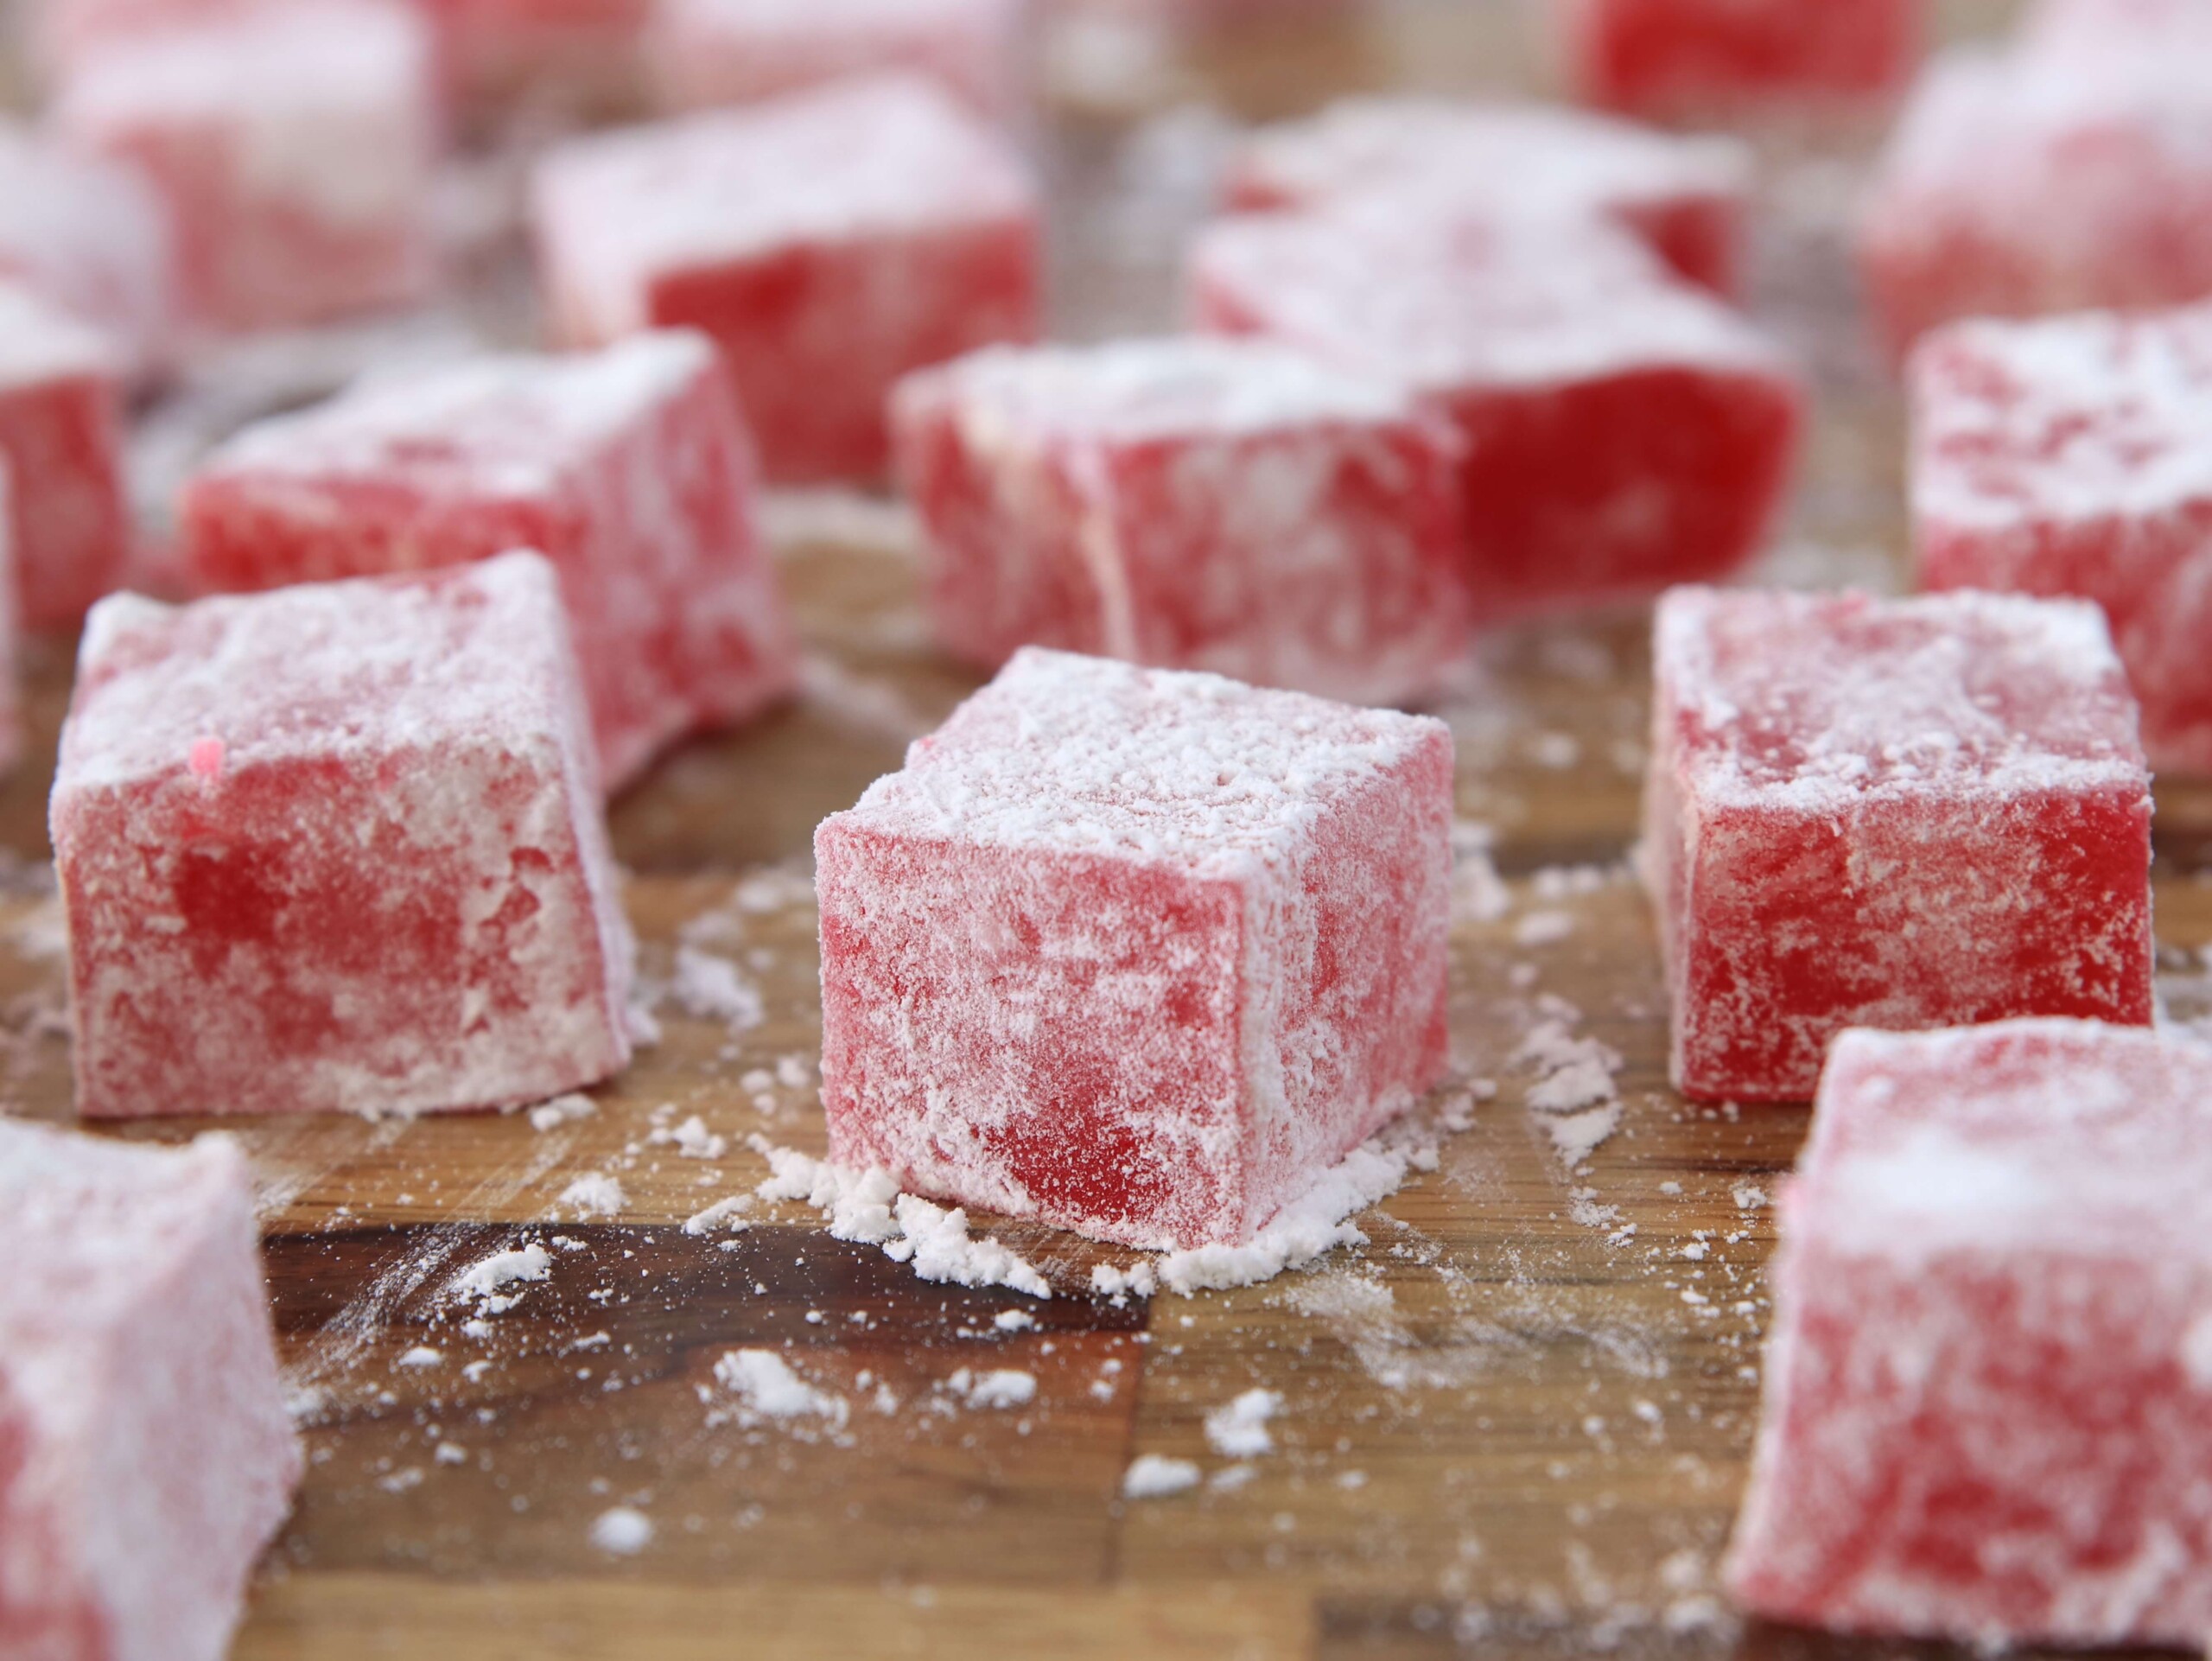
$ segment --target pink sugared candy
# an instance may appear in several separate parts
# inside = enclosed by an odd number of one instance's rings
[[[602,352],[574,355],[493,357],[365,384],[318,408],[254,425],[218,449],[186,486],[180,509],[180,560],[188,581],[203,590],[239,590],[465,563],[524,546],[543,552],[559,570],[609,787],[630,782],[662,748],[688,732],[745,720],[789,692],[796,675],[793,639],[772,563],[755,528],[753,468],[745,431],[709,344],[696,333],[672,330],[628,339]]]
[[[696,326],[714,339],[724,357],[773,480],[791,482],[877,477],[888,463],[885,399],[899,376],[988,345],[1028,340],[1038,328],[1039,248],[1037,207],[1023,163],[1007,141],[920,79],[894,76],[844,83],[746,108],[571,141],[550,155],[536,175],[534,209],[540,269],[556,338],[569,345],[598,344],[654,326]]]
[[[1222,220],[1200,237],[1192,261],[1193,301],[1201,321],[1216,331],[1274,335],[1356,372],[1408,387],[1454,421],[1465,442],[1460,468],[1469,580],[1482,619],[1649,595],[1670,584],[1733,571],[1754,554],[1781,501],[1795,452],[1802,401],[1793,376],[1769,341],[1710,296],[1672,279],[1633,238],[1592,220],[1456,215],[1412,196]]]
[[[1764,106],[1853,104],[1878,99],[1904,82],[1920,52],[1926,0],[1547,0],[1552,6],[1570,84],[1583,100],[1611,108],[1662,118]]]
[[[1310,119],[1262,130],[1249,139],[1231,162],[1226,188],[1230,207],[1248,211],[1313,207],[1326,200],[1380,191],[1420,189],[1480,213],[1581,213],[1607,218],[1644,240],[1681,277],[1723,294],[1734,293],[1752,171],[1749,149],[1734,139],[1669,135],[1600,116],[1533,105],[1461,103],[1410,97],[1346,99]]]
[[[1863,1633],[1953,1638],[1994,1652],[2017,1644],[2199,1647],[2212,1627],[2212,1258],[2202,1225],[2203,1194],[2212,1181],[2212,1049],[2181,1034],[2034,1019],[1913,1037],[1854,1031],[1836,1041],[1797,1176],[1783,1195],[1760,1438],[1726,1575],[1736,1601],[1761,1616]]]
[[[2032,316],[2092,308],[2141,309],[2181,304],[2212,293],[2212,19],[2207,20],[2205,52],[2095,50],[2034,38],[2005,54],[1960,51],[1936,60],[1918,84],[1872,184],[1860,227],[1860,256],[1866,287],[1891,349],[1900,353],[1929,328],[1963,318]]]
[[[2142,710],[2145,748],[2160,773],[2212,773],[2212,305],[2132,319],[2100,312],[2024,323],[1963,322],[1925,337],[1913,359],[1912,507],[1917,563],[1923,585],[2078,595],[2102,606]]]
[[[0,274],[22,282],[105,333],[122,353],[133,376],[143,376],[161,366],[172,344],[177,306],[172,238],[165,207],[149,184],[134,169],[77,155],[0,119]]]
[[[938,639],[960,657],[994,669],[1021,645],[1044,645],[1166,667],[1190,668],[1359,703],[1391,703],[1433,693],[1467,644],[1467,606],[1460,586],[1456,438],[1450,427],[1390,385],[1350,376],[1275,343],[1182,337],[1079,348],[991,349],[903,383],[893,406],[901,481],[924,521],[926,594]]]
[[[2137,712],[2101,615],[2086,602],[1965,593],[1886,601],[1861,595],[1685,589],[1666,596],[1656,622],[1654,742],[1646,789],[1644,843],[1673,1007],[1670,1072],[1678,1089],[1699,1099],[1802,1101],[1811,1097],[1829,1040],[1847,1026],[1910,1030],[2046,1014],[2148,1023],[2152,1013],[2148,772],[2137,739]]]
[[[288,326],[412,302],[424,295],[433,274],[427,214],[439,123],[430,36],[416,15],[397,6],[318,0],[168,25],[96,44],[72,67],[51,116],[61,136],[86,150],[137,163],[163,195],[176,233],[180,281],[194,322],[222,331]]]
[[[931,78],[978,114],[1001,123],[1019,120],[1027,104],[1026,0],[655,0],[647,54],[660,100],[666,108],[690,109],[753,102],[859,75],[905,70]]]
[[[41,1661],[222,1661],[241,1613],[251,1567],[287,1514],[303,1464],[281,1385],[257,1244],[250,1168],[230,1137],[207,1136],[180,1150],[137,1146],[0,1118],[0,1246],[10,1269],[0,1282],[0,1655]]]
[[[73,627],[93,601],[117,586],[129,555],[131,532],[121,474],[123,407],[122,356],[106,338],[16,282],[0,276],[0,455],[10,472],[12,613],[26,627],[40,629]]]
[[[78,1107],[83,1116],[489,1109],[540,1099],[603,1079],[628,1061],[629,939],[602,819],[583,698],[552,569],[536,554],[518,554],[415,576],[308,585],[170,608],[131,595],[104,601],[88,622],[53,798],[51,824],[69,931]]]
[[[929,1193],[1147,1249],[1242,1241],[1434,1081],[1442,1063],[1452,744],[1442,722],[1248,688],[1226,680],[1028,648],[852,809],[823,821],[816,839],[824,1004],[823,1094],[832,1155]]]

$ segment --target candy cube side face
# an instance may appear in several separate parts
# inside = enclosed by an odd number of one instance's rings
[[[1922,29],[1922,0],[1774,0],[1746,5],[1740,0],[1553,0],[1571,81],[1585,101],[1625,111],[1664,117],[1809,96],[1855,102],[1878,97],[1898,86],[1918,56]]]
[[[1482,615],[1524,613],[1652,594],[1669,585],[1731,574],[1756,554],[1784,500],[1803,421],[1801,393],[1785,373],[1655,363],[1544,387],[1465,387],[1446,400],[1464,438],[1461,485],[1471,587]]]
[[[1706,799],[1675,749],[1654,758],[1666,781],[1654,787],[1648,833],[1661,873],[1668,977],[1675,1010],[1670,1070],[1677,1088],[1697,1098],[1799,1102],[1812,1098],[1829,1041],[1847,1026],[1904,1030],[1977,1024],[2023,1015],[2074,1015],[2144,1026],[2153,1015],[2147,788],[2035,792],[1982,799],[1873,797],[1846,814]]]
[[[1039,259],[1037,220],[1025,213],[897,234],[866,236],[833,245],[793,244],[749,259],[706,268],[664,271],[650,282],[643,309],[652,327],[696,327],[715,340],[757,440],[767,478],[780,484],[873,479],[884,475],[891,458],[886,404],[903,376],[991,345],[1028,343],[1039,330]]]
[[[130,531],[120,473],[121,387],[110,376],[74,375],[0,391],[0,457],[5,458],[12,480],[15,611],[23,627],[42,630],[73,627],[97,600],[119,584],[129,554]]]
[[[1009,1213],[1039,1216],[1095,1238],[1153,1248],[1235,1237],[1255,1220],[1241,1039],[1246,1002],[1244,894],[1238,885],[1108,858],[927,843],[872,830],[836,815],[817,833],[824,1010],[823,1094],[834,1156],[854,1165],[881,1165],[920,1190]]]
[[[62,775],[53,820],[71,934],[79,1110],[85,1117],[470,1109],[514,1105],[599,1081],[627,1062],[613,952],[576,819],[596,807],[553,748],[512,749],[461,741],[238,769],[210,782],[185,770],[81,793]]]

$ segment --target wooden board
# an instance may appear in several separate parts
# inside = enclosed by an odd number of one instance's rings
[[[267,1258],[288,1373],[302,1398],[311,1462],[296,1513],[269,1558],[237,1651],[242,1661],[779,1656],[1433,1657],[1459,1651],[1821,1656],[1848,1647],[1731,1620],[1713,1586],[1754,1424],[1772,1189],[1803,1134],[1802,1110],[1691,1111],[1664,1087],[1664,1003],[1645,904],[1626,871],[1643,754],[1645,618],[1630,613],[1493,640],[1446,713],[1461,741],[1460,812],[1490,830],[1503,901],[1469,858],[1453,935],[1452,1047],[1457,1078],[1497,1088],[1427,1171],[1360,1221],[1370,1242],[1261,1288],[1116,1307],[1083,1290],[1099,1249],[1041,1228],[989,1224],[1053,1280],[1050,1302],[925,1284],[872,1249],[832,1242],[803,1208],[766,1207],[738,1235],[689,1236],[683,1219],[766,1174],[747,1138],[820,1150],[810,834],[974,684],[933,657],[918,618],[903,527],[880,504],[782,505],[784,558],[809,639],[808,695],[792,710],[675,758],[613,814],[649,975],[664,982],[682,944],[734,961],[760,990],[763,1018],[741,1030],[663,1002],[664,1036],[582,1120],[540,1133],[523,1117],[238,1123],[263,1180]],[[1770,134],[1758,308],[1805,353],[1824,398],[1800,507],[1770,576],[1895,582],[1900,551],[1896,401],[1859,340],[1840,247],[1862,137]],[[1202,144],[1205,124],[1156,124],[1136,139],[1093,110],[1055,137],[1066,315],[1074,334],[1166,321],[1176,172]],[[0,791],[0,1100],[10,1111],[67,1117],[62,970],[41,815],[68,655],[48,645],[31,664],[35,758]],[[1298,108],[1347,83],[1518,86],[1531,71],[1507,7],[1415,0],[1378,41],[1283,31],[1254,51],[1177,67],[1164,90],[1213,89],[1246,110]],[[1619,1129],[1577,1166],[1526,1105],[1521,1039],[1547,1018],[1602,1039],[1623,1057]],[[2190,875],[2212,817],[2197,797],[2166,792],[2158,909],[2177,1014],[2212,1007],[2195,951],[2212,939],[2212,893]],[[766,1345],[853,1410],[843,1431],[715,1423],[720,1355]],[[559,1234],[553,1276],[470,1338],[450,1278],[486,1252]],[[1254,1386],[1282,1392],[1274,1453],[1239,1462],[1209,1449],[1204,1416]],[[1198,1460],[1208,1482],[1173,1499],[1122,1502],[1122,1473],[1143,1453]],[[1034,1374],[1035,1401],[1006,1411],[957,1404],[954,1374],[1004,1366]],[[617,1219],[576,1222],[559,1196],[585,1173],[618,1177],[628,1204]],[[634,1556],[596,1550],[588,1525],[618,1503],[644,1511],[657,1532]],[[653,1135],[696,1113],[725,1151],[694,1159]],[[200,1127],[162,1123],[118,1134],[168,1140]]]

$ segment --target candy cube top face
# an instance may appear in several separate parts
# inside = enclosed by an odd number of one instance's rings
[[[2004,55],[1959,51],[1939,58],[1918,83],[1871,188],[1860,229],[1861,264],[1891,346],[1900,353],[1925,330],[1959,318],[2033,316],[2091,308],[2140,309],[2186,303],[2212,290],[2212,92],[2190,52],[2093,52],[2028,48]]]
[[[1381,191],[1414,190],[1440,194],[1480,212],[1586,213],[1611,219],[1642,239],[1682,278],[1725,294],[1736,290],[1741,226],[1751,185],[1751,157],[1747,147],[1732,139],[1670,135],[1599,116],[1534,105],[1462,103],[1421,98],[1347,99],[1307,120],[1262,130],[1231,162],[1227,192],[1231,205],[1250,210],[1312,207],[1330,199]]]
[[[1923,585],[2080,595],[2102,606],[2142,709],[2145,748],[2160,772],[2212,773],[2212,666],[2203,648],[2212,620],[2212,307],[2134,318],[2093,313],[2023,324],[1962,323],[1927,336],[1913,356],[1912,505],[1916,554]]]
[[[2197,1221],[2212,1165],[2212,1120],[2203,1111],[2212,1050],[2176,1034],[2046,1019],[1909,1037],[1852,1032],[1835,1044],[1797,1180],[1784,1198],[1759,1443],[1726,1576],[1738,1602],[1769,1617],[1872,1633],[1939,1635],[1978,1643],[2143,1644],[2195,1648],[2212,1622],[2212,1258]]]
[[[70,153],[11,123],[0,120],[0,272],[32,286],[52,304],[66,307],[109,336],[133,374],[146,374],[160,365],[169,345],[177,306],[171,233],[162,200],[142,176],[128,168]]]
[[[219,329],[287,326],[418,299],[432,276],[426,213],[439,129],[434,61],[427,26],[408,9],[346,0],[318,1],[185,22],[97,45],[73,68],[51,112],[57,131],[82,149],[138,163],[165,199],[176,234],[180,278],[196,322]]]
[[[1147,1248],[1243,1239],[1433,1081],[1442,1063],[1452,748],[1441,722],[1030,648],[850,811],[826,820],[816,837],[823,950],[825,1106],[837,1158],[888,1168],[922,1190]]]
[[[283,1399],[266,1308],[246,1161],[227,1138],[206,1137],[181,1150],[136,1147],[14,1122],[0,1122],[0,1244],[11,1268],[0,1295],[0,1442],[10,1454],[0,1481],[0,1582],[10,1588],[5,1633],[19,1654],[56,1657],[164,1656],[181,1661],[218,1661],[227,1653],[252,1563],[284,1516],[302,1463]]]
[[[88,625],[53,800],[52,826],[70,929],[79,1108],[86,1116],[476,1108],[524,1103],[600,1080],[626,1064],[629,944],[605,836],[581,693],[552,570],[537,555],[519,554],[410,579],[313,584],[169,608],[130,595],[103,602]]]
[[[1022,162],[1006,140],[918,79],[888,77],[851,82],[753,106],[574,141],[550,154],[536,175],[534,208],[541,265],[556,334],[569,343],[598,343],[652,326],[696,326],[716,340],[760,443],[768,476],[786,482],[880,474],[888,457],[884,400],[899,376],[985,346],[1032,339],[1038,321],[1038,231],[1034,197]]]
[[[1671,1068],[1677,1088],[1702,1099],[1808,1100],[1830,1039],[1847,1026],[1911,1030],[2047,1014],[2146,1023],[2152,1015],[2148,772],[2136,737],[2136,710],[2101,614],[2085,603],[1963,592],[1906,600],[1688,589],[1667,596],[1656,624],[1654,740],[1644,834],[1674,1007]]]
[[[1027,104],[1026,0],[658,0],[651,33],[650,56],[661,100],[671,108],[692,109],[758,101],[860,75],[903,71],[929,77],[980,116],[996,121],[1018,120]]]
[[[1571,80],[1582,99],[1613,109],[1658,117],[1679,117],[1777,104],[1861,102],[1900,86],[1920,54],[1925,0],[1553,0]]]
[[[0,454],[10,473],[11,614],[29,627],[41,629],[73,627],[93,601],[118,584],[128,558],[132,531],[121,475],[123,360],[108,338],[17,282],[0,276]]]
[[[1433,692],[1465,647],[1468,608],[1460,583],[1455,435],[1399,389],[1346,374],[1274,343],[1180,337],[1083,348],[995,349],[913,378],[901,386],[893,409],[901,476],[925,522],[929,599],[939,638],[962,656],[995,668],[1021,644],[1042,644],[1168,667],[1194,668],[1358,703],[1394,703]]]
[[[753,469],[748,441],[709,342],[695,333],[670,331],[637,336],[598,353],[557,356],[493,356],[414,375],[370,381],[321,407],[251,426],[212,455],[186,488],[180,512],[181,560],[189,578],[207,589],[245,589],[480,560],[518,546],[542,550],[560,570],[608,786],[626,784],[670,741],[689,730],[744,720],[788,692],[796,670],[792,635],[774,572],[756,531]]]
[[[1671,583],[1731,572],[1754,552],[1782,500],[1802,420],[1798,387],[1777,350],[1739,316],[1708,296],[1669,279],[1632,238],[1593,220],[1461,215],[1403,196],[1222,221],[1200,236],[1192,263],[1192,303],[1203,324],[1219,332],[1271,334],[1354,371],[1403,385],[1450,416],[1463,434],[1462,511],[1467,531],[1469,583],[1483,617],[1649,595]]]

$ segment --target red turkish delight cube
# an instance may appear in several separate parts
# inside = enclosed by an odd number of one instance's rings
[[[1026,169],[1007,142],[918,79],[889,77],[842,84],[748,107],[573,141],[549,156],[535,179],[535,220],[543,280],[557,337],[569,345],[597,344],[653,326],[696,326],[720,347],[774,480],[793,482],[880,476],[889,460],[885,398],[901,375],[988,345],[1028,340],[1038,329],[1039,225]]]
[[[235,590],[466,563],[524,546],[545,553],[560,572],[609,788],[629,783],[667,745],[690,731],[740,722],[785,696],[796,679],[794,640],[771,559],[757,531],[750,444],[709,344],[695,333],[671,331],[635,337],[601,353],[558,357],[490,357],[409,376],[370,381],[323,405],[251,426],[216,450],[186,486],[180,506],[180,565],[200,589]]]
[[[1916,87],[1874,180],[1860,226],[1860,259],[1866,286],[1891,348],[1901,354],[1922,333],[1943,322],[1977,316],[2023,317],[2093,308],[2144,309],[2180,304],[2212,293],[2212,82],[2202,72],[2202,57],[2179,53],[2095,52],[2031,45],[2001,54],[1962,51],[1936,60]]]
[[[1749,148],[1731,138],[1669,135],[1601,116],[1531,105],[1458,103],[1426,98],[1368,98],[1346,100],[1309,119],[1262,130],[1248,140],[1230,162],[1226,194],[1231,207],[1245,212],[1310,207],[1331,200],[1379,191],[1421,190],[1477,213],[1585,213],[1610,220],[1643,239],[1678,276],[1725,295],[1735,292],[1752,170]]]
[[[86,1116],[488,1109],[538,1100],[603,1079],[626,1064],[629,940],[603,824],[582,695],[552,568],[533,553],[406,577],[308,585],[172,608],[128,595],[101,602],[88,622],[52,802],[51,824],[69,933],[79,1112]]]
[[[1830,1039],[1848,1026],[1908,1030],[2050,1014],[2146,1024],[2152,1017],[2149,777],[2136,734],[2136,710],[2101,614],[2086,603],[1964,592],[1887,601],[1859,595],[1681,590],[1662,601],[1656,627],[1654,735],[1643,838],[1673,1006],[1671,1072],[1677,1088],[1699,1099],[1808,1100]]]
[[[1763,1413],[1751,1480],[1726,1574],[1735,1600],[1758,1615],[1855,1632],[1955,1638],[1993,1651],[2016,1644],[2199,1647],[2212,1615],[2212,1263],[2200,1219],[2212,1168],[2212,1049],[2176,1033],[2036,1019],[1912,1037],[1853,1031],[1836,1041],[1797,1176],[1783,1196]]]
[[[433,274],[426,213],[439,124],[430,37],[416,16],[396,7],[318,0],[151,29],[90,47],[70,71],[51,115],[60,133],[82,150],[137,163],[164,196],[177,237],[180,280],[195,321],[222,330],[302,324],[420,299]]]
[[[29,285],[51,304],[65,308],[105,334],[123,353],[132,375],[143,377],[163,365],[171,347],[178,306],[169,224],[161,199],[136,169],[78,156],[0,119],[0,274]]]
[[[1769,105],[1859,103],[1878,99],[1903,83],[1920,54],[1926,0],[1551,0],[1569,81],[1580,99],[1600,105],[1648,115],[1674,117]]]
[[[1226,680],[1029,648],[849,811],[824,820],[816,837],[824,1005],[823,1099],[836,1159],[887,1169],[910,1187],[1147,1249],[1241,1242],[1433,1082],[1443,1063],[1452,742],[1442,722],[1245,687]]]
[[[1649,595],[1673,582],[1730,573],[1756,552],[1788,481],[1801,420],[1801,393],[1777,352],[1745,321],[1707,295],[1670,279],[1631,238],[1595,221],[1456,215],[1403,197],[1220,221],[1201,237],[1193,258],[1194,301],[1201,321],[1217,331],[1273,334],[1351,369],[1408,387],[1453,420],[1465,439],[1461,471],[1468,576],[1483,618]]]
[[[987,120],[1020,122],[1027,105],[1026,0],[655,0],[647,53],[662,104],[676,110],[750,103],[860,75],[902,71],[927,76]]]
[[[2135,319],[2100,312],[2025,323],[1958,323],[1925,338],[1913,357],[1912,511],[1918,570],[1923,586],[2077,595],[2101,605],[2142,711],[2145,748],[2158,771],[2210,774],[2212,768],[2212,305]]]
[[[93,601],[117,586],[130,553],[131,527],[121,479],[122,399],[120,356],[105,338],[16,283],[0,277],[0,454],[11,474],[12,612],[28,627],[42,629],[73,627]]]
[[[926,595],[939,640],[960,657],[994,669],[1021,645],[1048,646],[1167,667],[1192,668],[1358,703],[1392,703],[1433,692],[1468,643],[1457,495],[1458,442],[1450,426],[1389,385],[1349,376],[1274,343],[1182,337],[1079,348],[995,348],[915,377],[899,388],[893,417],[903,484],[923,519]]]
[[[253,1564],[285,1517],[303,1464],[280,1380],[257,1244],[250,1168],[231,1138],[207,1136],[179,1150],[132,1145],[0,1118],[0,1248],[10,1265],[0,1290],[0,1652],[41,1661],[103,1661],[137,1657],[219,1661],[228,1653]]]

